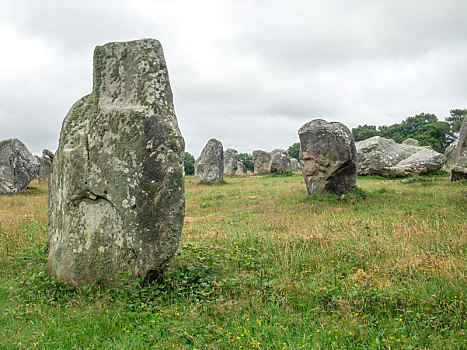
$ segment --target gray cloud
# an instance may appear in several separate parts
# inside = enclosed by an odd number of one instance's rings
[[[316,117],[340,121],[352,128],[360,124],[392,124],[419,112],[430,112],[444,118],[452,108],[466,108],[467,82],[467,23],[464,19],[467,12],[467,2],[463,1],[243,1],[152,1],[148,0],[124,1],[5,1],[0,12],[0,38],[4,48],[0,61],[0,139],[15,137],[21,138],[34,153],[39,154],[43,148],[56,149],[62,120],[73,103],[92,89],[92,53],[95,46],[107,42],[152,37],[161,41],[166,55],[180,128],[186,140],[187,150],[197,156],[208,139],[215,137],[222,141],[225,147],[232,147],[244,152],[260,149],[286,148],[298,140],[297,131],[302,124]]]

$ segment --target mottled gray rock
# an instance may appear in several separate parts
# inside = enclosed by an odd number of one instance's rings
[[[467,179],[467,116],[464,120],[460,130],[459,136],[454,159],[451,169],[451,181],[455,181],[463,179]]]
[[[344,125],[338,122],[327,122],[321,119],[317,119],[307,123],[300,128],[298,133],[300,138],[300,159],[302,172],[304,177],[309,196],[317,193],[328,192],[340,194],[352,190],[356,187],[357,155],[354,139],[349,129]]]
[[[401,143],[403,144],[415,146],[419,146],[420,145],[418,140],[412,138],[408,138]]]
[[[237,161],[237,169],[235,175],[245,175],[247,174],[247,170],[245,164],[239,161]]]
[[[280,149],[274,149],[270,154],[270,161],[268,165],[268,169],[269,173],[274,174],[282,174],[286,173],[290,171],[290,158],[286,150]]]
[[[388,168],[388,173],[390,177],[408,177],[416,175],[424,175],[442,168],[445,163],[445,156],[442,154],[435,151],[428,147],[422,147],[418,152],[403,160],[398,163],[394,166]]]
[[[93,92],[74,103],[63,123],[58,148],[53,163],[53,170],[49,185],[49,195],[48,266],[50,274],[67,283],[78,286],[94,283],[106,285],[119,283],[122,276],[121,271],[128,271],[126,277],[153,278],[162,271],[178,247],[184,219],[184,141],[180,133],[174,108],[167,68],[160,42],[150,39],[127,42],[111,43],[96,47],[94,53]]]
[[[301,172],[301,169],[299,161],[295,158],[290,158],[290,172]]]
[[[376,175],[386,177],[397,177],[418,175],[422,175],[437,170],[443,166],[445,159],[443,155],[434,151],[429,147],[423,147],[397,143],[393,140],[377,136],[356,143],[358,155],[358,175]]]
[[[252,154],[252,158],[254,165],[254,173],[260,175],[270,174],[269,173],[269,172],[270,153],[265,151],[259,150],[254,150]]]
[[[11,193],[20,192],[26,189],[32,179],[34,179],[37,175],[39,167],[39,163],[37,160],[20,140],[15,138],[1,141],[0,144],[0,192],[5,193]]]
[[[223,168],[224,164],[223,159],[223,146],[221,142],[215,139],[210,139],[203,149],[201,154],[199,158],[195,161],[195,175],[199,177],[200,181],[203,183],[217,183],[223,181]]]
[[[452,142],[446,149],[444,153],[446,160],[445,166],[448,168],[452,168],[452,167],[454,164],[454,160],[456,152],[456,149],[458,141],[457,139],[456,141]]]
[[[39,181],[44,182],[49,182],[49,179],[52,171],[52,167],[53,163],[54,153],[44,148],[43,153],[41,159],[39,173]]]
[[[223,159],[224,169],[224,174],[227,175],[235,175],[236,171],[237,171],[238,153],[236,150],[232,149],[227,149],[224,153]]]

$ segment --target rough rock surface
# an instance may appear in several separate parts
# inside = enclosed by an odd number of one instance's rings
[[[54,159],[49,195],[48,266],[50,274],[67,283],[82,286],[90,283],[107,284],[118,284],[121,280],[121,271],[128,271],[127,277],[153,278],[162,271],[178,247],[183,225],[185,200],[184,195],[184,141],[180,133],[174,108],[167,68],[160,42],[150,39],[127,42],[111,43],[96,47],[94,53],[93,92],[74,103],[63,123],[57,152]]]
[[[464,120],[460,130],[459,136],[454,159],[451,169],[451,181],[455,181],[463,179],[467,179],[467,116]]]
[[[223,181],[223,168],[224,164],[223,157],[223,147],[222,143],[218,140],[214,139],[210,139],[203,149],[200,157],[196,160],[195,165],[195,175],[199,177],[199,178],[202,183],[217,183]]]
[[[419,146],[420,145],[418,140],[412,138],[408,138],[401,143],[403,144],[415,146]]]
[[[458,143],[458,140],[452,142],[446,149],[444,154],[446,158],[446,161],[445,166],[448,168],[452,168],[452,167],[454,164],[454,160],[456,152],[456,148]]]
[[[434,151],[429,147],[423,147],[397,143],[393,140],[377,136],[356,143],[358,155],[358,175],[376,175],[386,177],[403,177],[423,174],[440,169],[444,164],[444,156]],[[410,166],[408,162],[414,163]],[[425,155],[426,159],[422,159]]]
[[[298,133],[300,138],[300,160],[307,189],[309,196],[317,193],[328,192],[340,194],[352,190],[356,187],[357,155],[354,139],[349,129],[343,124],[336,122],[327,122],[321,119],[317,119],[307,123],[300,128]]]
[[[245,175],[247,174],[247,170],[245,164],[239,161],[237,161],[237,169],[235,175]]]
[[[0,193],[9,193],[20,192],[26,189],[32,179],[34,179],[37,175],[39,167],[39,163],[37,160],[20,140],[15,138],[1,141],[0,144]]]
[[[290,172],[301,172],[301,167],[299,161],[295,158],[290,158]]]
[[[270,161],[268,165],[268,169],[269,173],[274,174],[282,174],[286,173],[290,171],[290,158],[286,150],[280,149],[274,149],[270,154]]]
[[[254,173],[260,175],[270,174],[269,173],[269,172],[270,153],[265,151],[259,150],[254,150],[252,154],[252,158],[254,165]]]
[[[445,156],[442,154],[435,151],[428,147],[422,147],[418,152],[403,160],[398,163],[394,166],[388,168],[388,173],[390,177],[409,177],[415,175],[424,175],[442,168],[445,163]]]
[[[39,181],[44,182],[48,182],[52,171],[52,167],[53,163],[54,153],[46,149],[44,149],[40,164],[39,175]]]
[[[224,165],[224,174],[227,175],[235,175],[237,168],[238,157],[238,153],[236,150],[232,149],[227,149],[224,153],[223,159]]]

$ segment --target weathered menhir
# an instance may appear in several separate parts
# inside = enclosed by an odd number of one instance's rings
[[[184,141],[179,131],[166,64],[160,43],[152,38],[137,41],[109,43],[95,48],[94,55],[93,89],[91,94],[84,97],[73,105],[63,123],[58,148],[54,160],[49,195],[49,224],[48,237],[49,251],[48,266],[50,274],[69,284],[81,286],[91,283],[106,284],[119,284],[123,271],[129,272],[130,277],[151,278],[161,272],[178,247],[183,223],[185,202],[183,165],[184,153]]]

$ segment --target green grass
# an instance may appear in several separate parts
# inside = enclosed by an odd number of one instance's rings
[[[150,285],[136,281],[117,288],[102,288],[90,285],[80,290],[63,285],[47,275],[46,224],[46,191],[40,188],[31,190],[26,194],[0,197],[1,230],[0,235],[0,348],[83,349],[348,349],[461,349],[467,347],[466,334],[466,208],[467,188],[465,182],[451,183],[446,176],[441,175],[410,180],[381,180],[377,178],[359,178],[357,191],[342,196],[330,195],[308,196],[302,178],[298,176],[228,177],[221,186],[205,186],[193,177],[186,177],[187,207],[182,243],[164,276]]]

